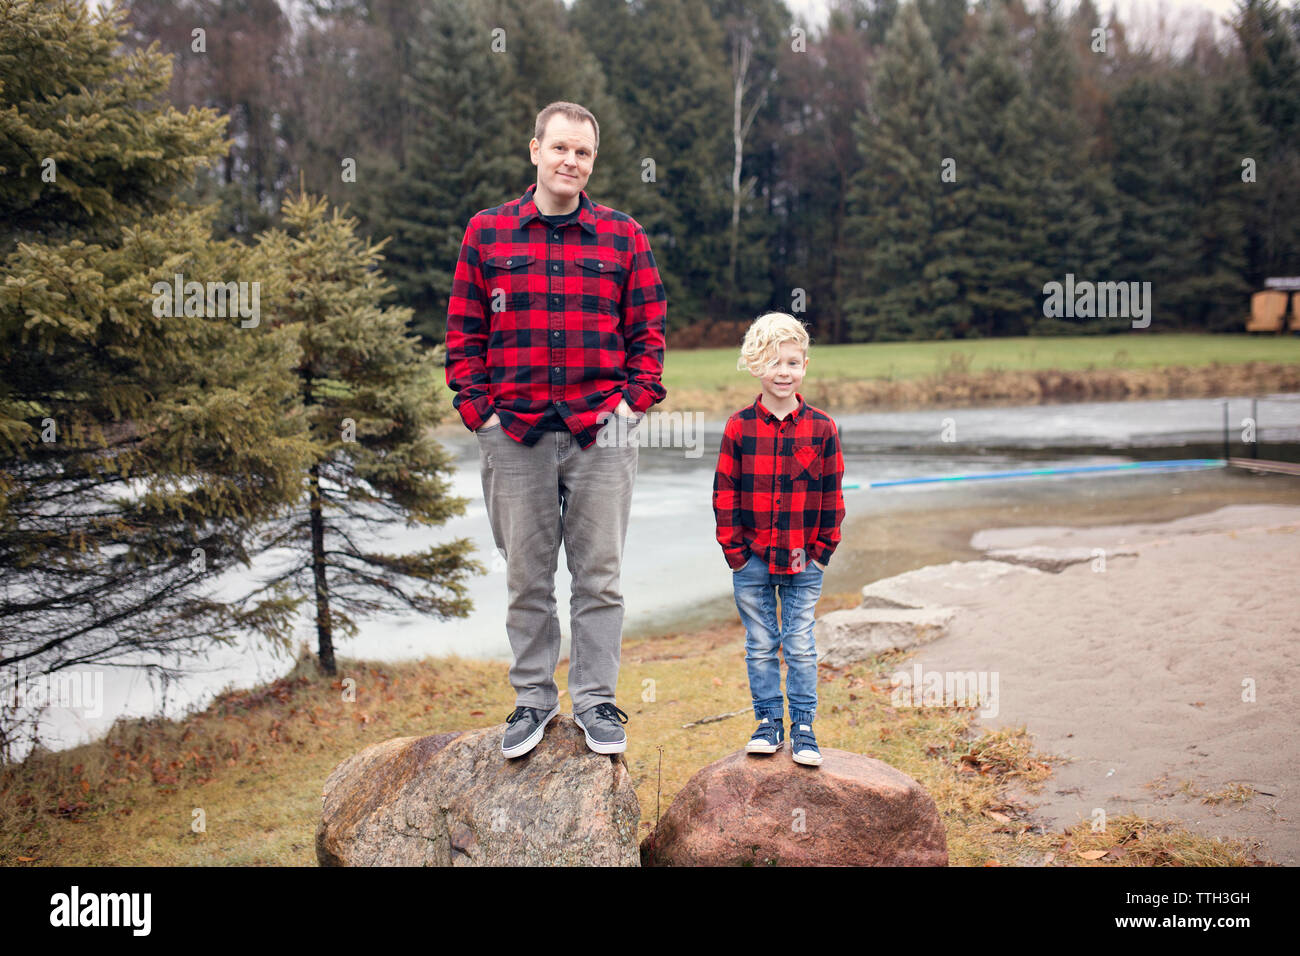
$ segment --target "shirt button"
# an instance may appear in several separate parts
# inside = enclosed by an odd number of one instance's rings
[[[506,265],[509,266],[511,265],[513,260],[511,259],[507,259],[506,261]]]
[[[553,267],[553,271],[558,271],[559,269],[559,265],[557,264],[553,264],[552,269]]]

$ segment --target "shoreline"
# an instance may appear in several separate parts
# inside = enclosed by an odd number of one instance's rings
[[[1206,837],[1242,839],[1280,865],[1295,866],[1300,858],[1300,798],[1289,785],[1298,754],[1291,721],[1299,702],[1300,660],[1292,652],[1300,618],[1300,597],[1284,586],[1300,568],[1300,505],[1236,504],[1186,518],[1069,528],[1058,525],[989,528],[978,535],[982,561],[1013,561],[983,553],[1006,548],[1026,554],[1108,552],[1113,558],[1099,567],[1085,559],[1048,573],[1014,562],[973,590],[957,569],[942,569],[890,586],[904,588],[918,608],[947,606],[954,614],[945,634],[914,649],[897,669],[943,677],[979,673],[993,688],[991,714],[977,707],[976,725],[986,730],[1024,727],[1037,751],[1064,759],[1044,788],[1011,787],[1010,798],[1030,806],[1035,822],[1054,832],[1121,815],[1172,821]]]
[[[861,588],[879,579],[934,565],[981,559],[984,553],[970,545],[973,535],[991,528],[1067,525],[1078,527],[1175,520],[1235,504],[1300,505],[1300,480],[1284,475],[1262,475],[1230,468],[1194,473],[987,482],[957,487],[935,486],[860,499],[874,506],[849,513],[842,528],[842,540],[827,568],[818,615],[830,609],[829,601],[854,607],[861,599]],[[645,624],[625,629],[625,638],[673,638],[685,632],[710,630],[739,621],[732,597],[727,595],[701,606],[666,613]]]
[[[979,373],[943,372],[935,375],[900,379],[808,379],[800,391],[809,403],[826,411],[840,414],[1033,405],[1045,405],[1090,402],[1234,397],[1300,391],[1300,364],[1261,362],[1233,364],[1068,370],[991,370]],[[726,415],[752,402],[757,385],[749,381],[716,389],[668,386],[668,396],[650,411]],[[444,389],[445,419],[431,430],[435,436],[467,430],[451,404],[452,393]]]

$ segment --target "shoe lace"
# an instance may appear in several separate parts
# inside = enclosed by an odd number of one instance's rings
[[[535,713],[536,709],[523,706],[517,706],[513,712],[508,717],[506,722],[509,726],[530,713]]]
[[[628,715],[615,705],[607,702],[596,705],[595,710],[596,717],[602,717],[617,721],[626,724],[628,721]]]

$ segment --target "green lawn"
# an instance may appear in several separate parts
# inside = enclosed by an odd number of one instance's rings
[[[1268,336],[1188,334],[1152,334],[1136,331],[1112,336],[1013,338],[811,346],[808,373],[820,379],[912,379],[947,370],[975,373],[1000,370],[1122,368],[1161,366],[1201,366],[1216,363],[1237,364],[1249,362],[1300,363],[1300,336]],[[669,390],[690,388],[717,389],[750,381],[748,372],[734,370],[739,349],[673,350],[670,337],[665,359],[664,384]]]

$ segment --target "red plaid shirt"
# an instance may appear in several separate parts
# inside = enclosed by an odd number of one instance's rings
[[[845,514],[842,493],[843,460],[835,422],[824,412],[806,404],[798,392],[799,406],[782,420],[775,417],[758,397],[753,404],[733,414],[726,423],[714,477],[713,500],[718,540],[731,569],[741,569],[752,553],[763,557],[771,574],[798,573],[813,559],[825,565],[841,539],[840,527]]]
[[[475,430],[496,411],[507,434],[531,446],[544,434],[537,424],[552,402],[583,449],[594,443],[601,424],[623,397],[634,412],[642,413],[667,395],[661,381],[665,336],[666,295],[644,230],[633,218],[581,195],[578,220],[552,229],[541,219],[533,197],[535,183],[517,200],[475,214],[469,222],[457,262],[449,304],[446,343],[448,386],[456,393],[453,403],[468,429]]]

